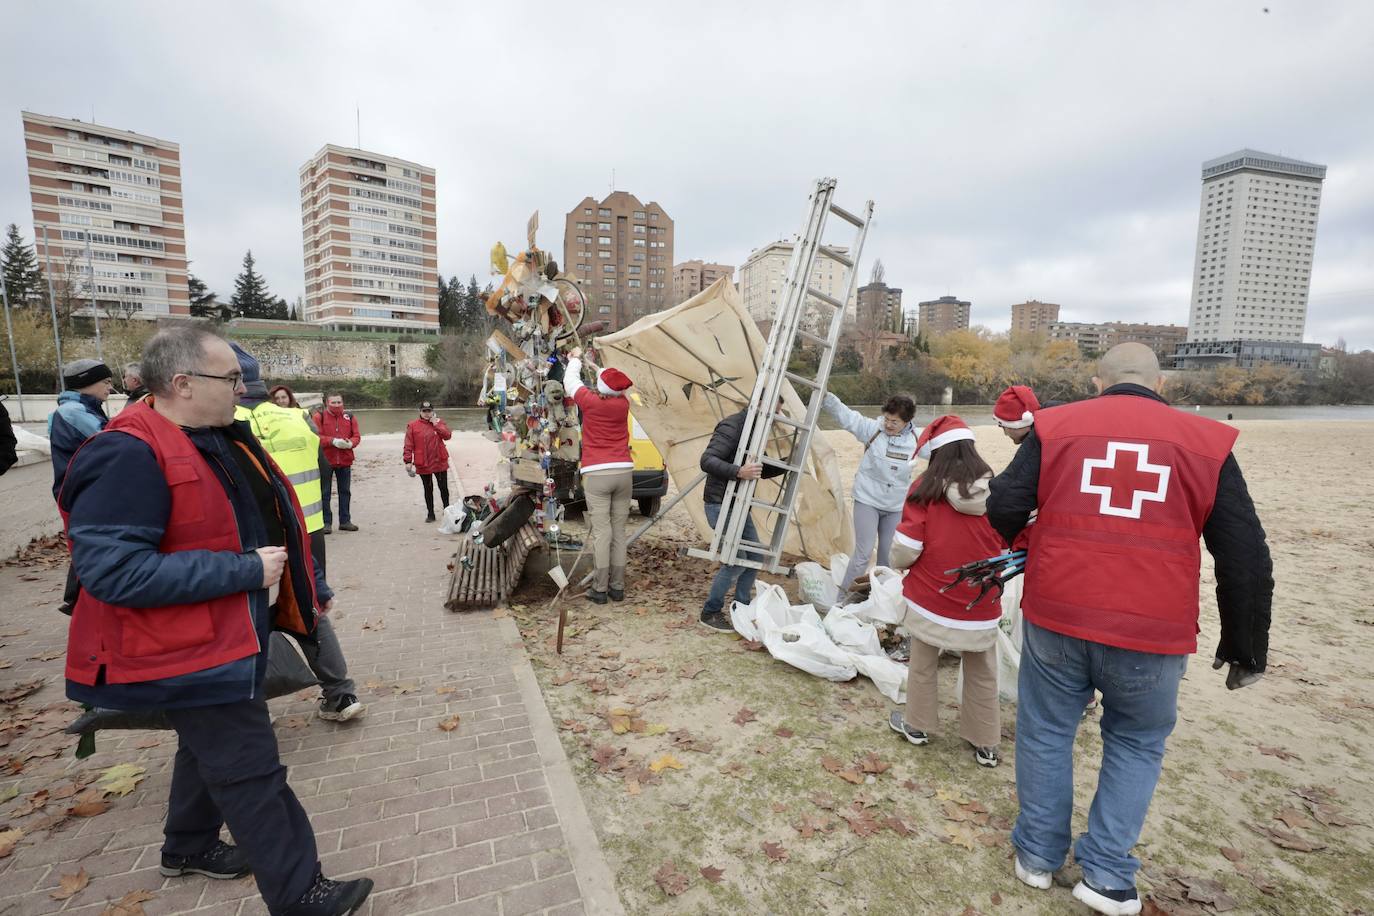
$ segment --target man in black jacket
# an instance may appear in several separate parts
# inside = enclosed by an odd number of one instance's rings
[[[744,425],[748,412],[747,408],[719,421],[713,431],[711,439],[700,459],[700,468],[709,475],[705,483],[704,496],[706,516],[713,529],[719,526],[722,518],[729,519],[729,511],[722,512],[728,481],[768,478],[785,473],[781,467],[766,467],[758,461],[735,465],[734,459],[740,443],[744,436]],[[700,616],[701,624],[719,631],[729,631],[733,629],[729,616],[724,610],[725,598],[733,583],[735,600],[743,604],[753,601],[753,586],[758,571],[752,567],[723,564],[717,573]],[[759,538],[751,517],[745,521],[743,532],[744,539],[758,542]],[[741,552],[739,557],[749,556]]]
[[[1261,524],[1227,439],[1191,417],[1161,407],[1164,380],[1153,352],[1139,343],[1126,343],[1109,350],[1098,367],[1098,398],[1047,410],[1037,418],[1007,469],[991,481],[987,510],[990,523],[1012,544],[1036,510],[1023,607],[1026,614],[1018,686],[1016,767],[1020,812],[1012,833],[1017,878],[1030,886],[1048,890],[1069,849],[1073,803],[1073,744],[1083,703],[1097,689],[1103,697],[1101,773],[1085,831],[1073,847],[1084,874],[1072,895],[1101,914],[1130,914],[1142,911],[1134,880],[1140,862],[1131,855],[1144,822],[1176,716],[1178,688],[1196,628],[1196,578],[1196,541],[1198,529],[1214,559],[1221,633],[1212,668],[1230,665],[1226,686],[1233,689],[1257,682],[1265,668],[1273,586],[1272,564]],[[1126,457],[1124,474],[1096,457],[1098,446]],[[1215,496],[1207,510],[1210,473],[1217,474]],[[1118,502],[1118,488],[1129,491],[1128,507]]]

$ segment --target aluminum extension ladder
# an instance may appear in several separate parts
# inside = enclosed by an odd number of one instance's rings
[[[870,199],[858,216],[832,203],[837,181],[826,178],[818,179],[811,194],[804,229],[793,250],[782,302],[775,319],[751,396],[741,441],[735,456],[736,465],[757,462],[783,471],[776,501],[756,498],[758,480],[733,480],[727,485],[721,517],[709,549],[689,549],[691,556],[778,573],[789,569],[780,561],[796,508],[812,439],[817,429],[822,405],[843,326],[847,301],[856,293],[857,272],[874,206]],[[817,256],[837,261],[843,268],[842,297],[835,298],[810,286]],[[843,254],[823,244],[827,219],[832,214],[856,228],[856,240],[849,252]],[[819,369],[813,379],[792,372],[788,368],[799,339],[820,347]],[[777,409],[785,380],[811,392],[803,418],[789,417]],[[774,516],[767,541],[753,541],[744,537],[745,522],[754,511]],[[773,458],[764,452],[778,428],[789,430],[790,447],[787,459]],[[822,314],[830,310],[823,337],[802,325],[812,301],[819,304]],[[749,506],[750,512],[736,511],[739,505]]]

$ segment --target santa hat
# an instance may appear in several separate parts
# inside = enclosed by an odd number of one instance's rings
[[[917,441],[917,458],[929,460],[934,450],[953,442],[964,440],[973,441],[975,436],[971,429],[956,415],[947,415],[937,418],[923,429]]]
[[[622,372],[614,368],[606,368],[598,371],[597,382],[598,390],[605,395],[615,395],[620,394],[633,385],[632,380]]]
[[[1030,427],[1034,421],[1033,415],[1041,406],[1032,389],[1026,386],[1017,385],[1009,387],[999,395],[993,410],[994,416],[1001,427],[1016,429]]]

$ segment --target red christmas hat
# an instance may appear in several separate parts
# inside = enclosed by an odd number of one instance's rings
[[[994,416],[1000,426],[1007,428],[1017,429],[1031,426],[1034,421],[1033,415],[1041,406],[1032,389],[1027,386],[1018,385],[1009,387],[999,395],[993,410]]]
[[[917,444],[917,457],[928,461],[933,451],[947,444],[962,440],[974,441],[975,436],[972,430],[956,415],[946,415],[935,419],[921,431]]]
[[[633,385],[632,380],[620,370],[613,368],[606,368],[599,371],[597,379],[598,389],[605,394],[621,393]]]

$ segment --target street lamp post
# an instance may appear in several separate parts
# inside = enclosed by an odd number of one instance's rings
[[[16,393],[19,404],[19,417],[21,422],[26,422],[25,409],[20,374],[13,334],[6,286],[3,274],[0,274],[0,300],[3,304],[12,367],[14,374]]]

